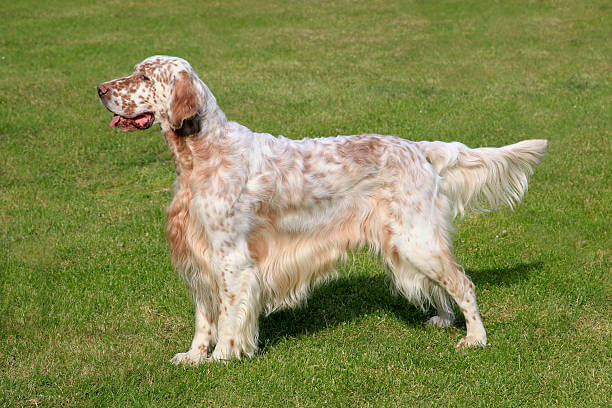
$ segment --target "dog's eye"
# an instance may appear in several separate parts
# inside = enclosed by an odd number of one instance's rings
[[[142,80],[146,81],[150,81],[150,78],[144,74],[140,74],[142,75],[140,76]]]

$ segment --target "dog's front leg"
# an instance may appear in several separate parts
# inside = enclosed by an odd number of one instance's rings
[[[216,311],[211,307],[205,307],[201,302],[196,300],[195,305],[195,334],[189,351],[182,353],[177,353],[170,361],[175,364],[190,364],[197,365],[202,361],[206,361],[209,352],[216,343],[217,333]]]
[[[204,162],[202,158],[194,159],[194,172],[205,173],[209,176],[206,182],[192,184],[195,191],[191,207],[205,230],[209,246],[209,267],[215,283],[215,302],[218,306],[217,335],[217,343],[212,355],[212,360],[225,360],[233,358],[239,358],[243,355],[252,356],[257,349],[258,319],[261,309],[261,292],[257,265],[251,257],[246,238],[251,228],[252,202],[248,194],[244,195],[247,171],[245,155],[224,155],[224,165],[211,169],[211,163]],[[237,146],[228,141],[218,148],[220,152],[227,151],[228,146]],[[202,147],[194,145],[193,152],[205,151]]]
[[[251,259],[241,250],[240,245],[234,245],[219,252],[214,262],[218,268],[219,284],[219,311],[217,344],[212,354],[212,360],[226,360],[234,358],[240,359],[242,355],[252,357],[257,348],[258,328],[258,320],[261,309],[261,295],[257,267]]]

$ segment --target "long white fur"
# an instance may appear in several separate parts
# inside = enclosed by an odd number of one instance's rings
[[[197,364],[202,361],[219,360],[253,355],[257,348],[259,314],[299,304],[314,286],[333,276],[335,264],[351,250],[365,245],[380,255],[389,267],[394,287],[409,300],[423,308],[432,303],[439,313],[428,322],[435,326],[447,327],[454,319],[451,297],[466,318],[467,333],[457,347],[485,346],[487,336],[477,307],[474,286],[452,255],[452,220],[466,211],[517,205],[527,190],[527,178],[546,152],[546,140],[529,140],[498,148],[469,148],[461,143],[416,142],[375,134],[296,140],[255,132],[228,120],[210,91],[184,59],[154,55],[136,66],[134,75],[101,84],[100,98],[107,109],[127,118],[152,111],[173,154],[177,176],[175,196],[168,210],[168,236],[173,260],[191,293],[196,307],[195,334],[189,352],[176,354],[172,362]]]
[[[451,200],[454,215],[463,216],[468,209],[477,212],[497,209],[504,205],[512,208],[521,201],[528,188],[528,178],[533,172],[532,167],[538,165],[546,152],[547,140],[526,140],[499,148],[481,148],[471,149],[459,142],[448,143],[440,142],[416,142],[441,177],[441,189]],[[483,198],[487,203],[482,203]]]

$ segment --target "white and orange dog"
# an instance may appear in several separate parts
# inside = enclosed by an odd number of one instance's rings
[[[480,209],[480,200],[486,201],[491,209],[518,204],[527,189],[527,178],[546,152],[546,140],[528,140],[499,148],[469,148],[459,142],[413,142],[394,137],[374,134],[295,140],[254,132],[237,123],[228,121],[209,90],[184,59],[155,55],[136,65],[134,74],[98,85],[100,100],[114,115],[110,125],[125,131],[145,129],[158,122],[174,158],[176,177],[174,197],[167,211],[167,234],[173,262],[188,285],[195,304],[195,334],[189,351],[175,355],[171,362],[196,364],[203,361],[231,359],[254,355],[258,344],[258,319],[261,313],[295,305],[305,298],[312,287],[330,277],[338,260],[363,244],[380,253],[399,292],[416,305],[433,304],[438,313],[428,321],[431,326],[448,327],[454,319],[451,297],[464,315],[468,332],[456,347],[486,346],[487,339],[476,302],[474,285],[453,257],[451,237],[453,219],[470,209]]]

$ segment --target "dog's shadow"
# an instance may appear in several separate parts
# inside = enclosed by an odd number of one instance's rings
[[[381,311],[386,311],[413,327],[422,325],[428,316],[434,314],[433,309],[426,315],[400,295],[394,295],[390,289],[390,281],[386,275],[377,276],[342,276],[314,289],[311,293],[306,304],[297,308],[275,312],[260,320],[260,340],[262,352],[288,337],[298,337],[314,333],[366,315]],[[508,286],[529,279],[530,275],[541,268],[543,262],[532,262],[501,268],[478,270],[467,270],[466,272],[472,279],[477,287],[496,286]],[[458,314],[458,323],[463,320]]]
[[[493,268],[478,270],[466,270],[466,274],[471,277],[474,283],[478,286],[484,287],[489,286],[507,286],[519,283],[529,279],[532,274],[543,268],[543,262],[539,261],[527,263],[520,263],[512,266],[497,268]]]

